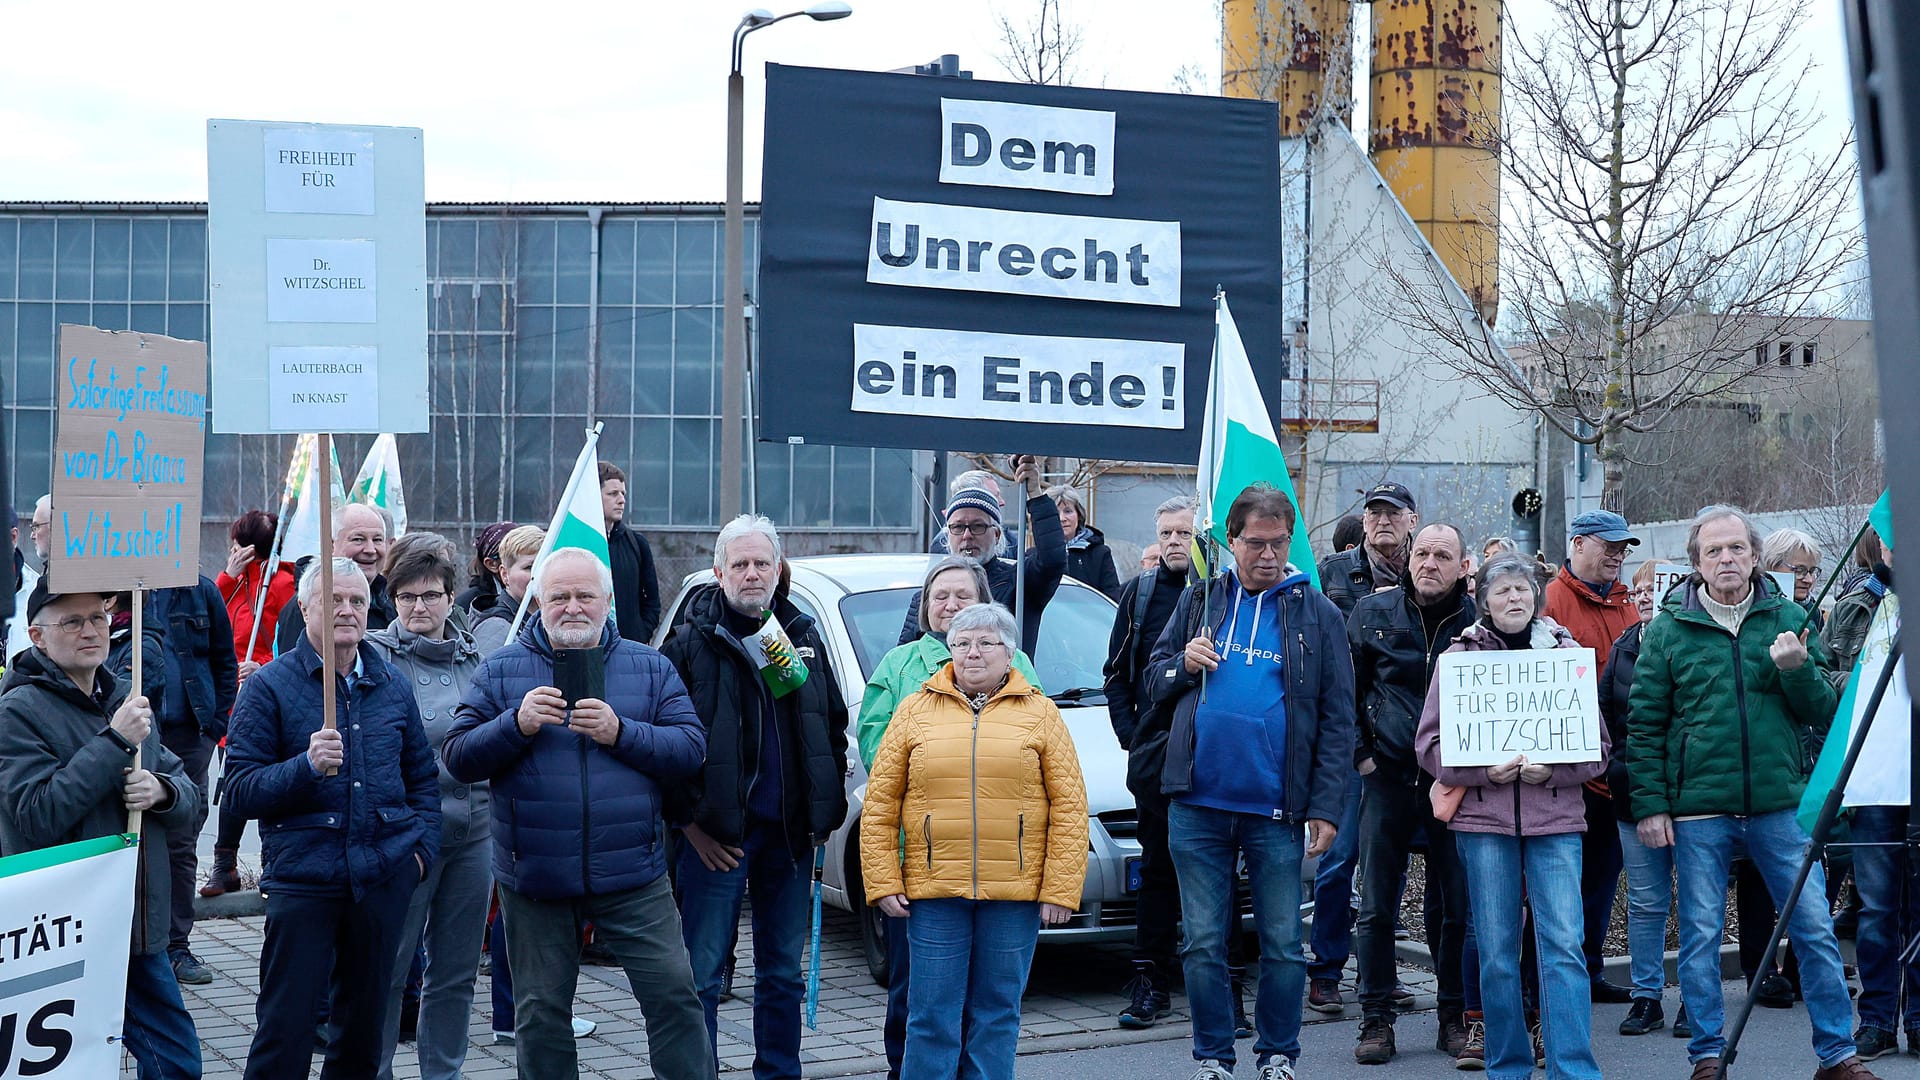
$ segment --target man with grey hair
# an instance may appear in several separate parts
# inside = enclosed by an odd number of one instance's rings
[[[328,1004],[324,1075],[372,1076],[378,1071],[388,998],[370,988],[387,986],[400,949],[399,932],[413,892],[437,857],[440,831],[438,769],[409,683],[364,642],[369,587],[352,560],[335,559],[332,566],[332,596],[322,595],[318,565],[309,568],[298,588],[298,602],[306,609],[305,632],[293,647],[250,676],[234,708],[229,731],[226,794],[231,810],[261,822],[266,922],[255,1033],[245,1071],[250,1080],[305,1074],[314,1049],[314,1017]],[[323,726],[323,649],[334,658],[336,705],[335,726]]]
[[[391,539],[391,525],[385,510],[358,503],[342,506],[333,516],[333,553],[336,559],[351,560],[369,585],[368,604],[365,613],[365,630],[369,632],[386,628],[398,615],[388,594],[388,584],[383,572]],[[303,611],[297,603],[284,606],[275,628],[275,654],[291,651],[305,632]],[[314,560],[306,557],[296,564],[296,574],[304,577]]]
[[[1630,695],[1627,753],[1629,784],[1641,844],[1675,849],[1680,937],[1679,981],[1694,1033],[1688,1050],[1695,1080],[1715,1077],[1725,1048],[1720,958],[1729,865],[1738,853],[1751,860],[1778,904],[1786,898],[1811,842],[1795,818],[1809,773],[1801,735],[1827,729],[1836,707],[1834,690],[1819,671],[1827,656],[1817,637],[1801,629],[1806,614],[1758,570],[1759,533],[1744,511],[1712,505],[1695,517],[1686,546],[1694,573],[1663,601],[1661,610],[1645,628]],[[1816,1080],[1871,1080],[1849,1033],[1853,1012],[1825,894],[1824,872],[1816,862],[1789,924],[1818,1060]]]
[[[578,1061],[570,1014],[579,972],[582,921],[592,920],[600,940],[624,970],[645,1017],[652,1070],[663,1080],[712,1080],[717,1068],[706,1036],[667,875],[663,809],[667,785],[700,769],[705,737],[679,676],[657,649],[622,638],[609,620],[613,582],[607,566],[592,552],[569,546],[552,552],[539,571],[539,619],[528,621],[517,638],[488,657],[475,674],[441,750],[444,767],[460,783],[490,782],[495,865],[514,981],[518,1075],[525,1080],[577,1079]],[[572,699],[557,684],[556,659],[584,673]]]
[[[778,531],[766,517],[742,514],[722,528],[714,549],[715,584],[698,586],[661,649],[683,678],[706,734],[706,766],[668,789],[669,819],[686,837],[676,873],[686,944],[710,1039],[717,1037],[717,1010],[744,899],[751,895],[755,970],[754,1014],[755,1076],[761,1080],[801,1077],[802,961],[809,925],[809,886],[815,853],[846,817],[847,709],[814,621],[789,600],[782,585],[785,566]]]

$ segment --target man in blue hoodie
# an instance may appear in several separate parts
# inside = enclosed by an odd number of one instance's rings
[[[1246,860],[1261,951],[1254,1045],[1258,1080],[1294,1080],[1306,980],[1300,911],[1302,858],[1328,850],[1345,802],[1355,734],[1353,677],[1341,613],[1285,560],[1297,517],[1287,495],[1262,482],[1244,489],[1228,509],[1227,535],[1236,568],[1184,592],[1154,650],[1148,694],[1173,710],[1161,788],[1171,801],[1168,827],[1187,938],[1184,963],[1193,1029],[1194,1080],[1231,1078],[1236,1052],[1227,973],[1227,939],[1235,920],[1229,899],[1238,860]]]

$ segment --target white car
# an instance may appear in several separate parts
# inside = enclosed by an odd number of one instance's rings
[[[1125,785],[1127,758],[1112,730],[1101,686],[1107,644],[1116,613],[1115,603],[1096,590],[1071,578],[1064,579],[1044,613],[1035,666],[1042,687],[1058,705],[1072,735],[1088,796],[1090,852],[1080,909],[1064,927],[1042,930],[1042,941],[1130,940],[1133,935],[1140,857],[1134,798]],[[868,674],[898,641],[910,599],[936,556],[908,554],[803,557],[792,560],[790,600],[813,619],[828,650],[853,724]],[[862,938],[869,970],[884,984],[887,964],[884,917],[866,904],[860,873],[858,825],[867,777],[849,730],[848,821],[830,837],[824,879],[824,901],[862,915]],[[657,636],[679,622],[689,590],[714,579],[710,570],[688,575]]]

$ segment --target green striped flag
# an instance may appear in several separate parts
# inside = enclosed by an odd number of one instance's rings
[[[758,666],[761,674],[776,699],[783,697],[802,686],[808,678],[808,669],[774,614],[770,612],[760,629],[744,644]]]
[[[1223,547],[1226,543],[1226,517],[1233,500],[1251,484],[1263,481],[1282,491],[1293,504],[1296,518],[1288,559],[1297,570],[1307,573],[1317,589],[1319,579],[1305,521],[1274,428],[1243,343],[1222,292],[1216,303],[1216,334],[1199,460],[1197,532],[1212,535]]]
[[[528,607],[528,599],[536,595],[542,571],[551,553],[562,548],[581,548],[593,554],[612,570],[598,476],[597,446],[601,425],[597,423],[588,432],[586,441],[563,491],[563,497],[547,529],[543,544],[536,558],[531,582],[510,629],[509,641],[517,636]]]

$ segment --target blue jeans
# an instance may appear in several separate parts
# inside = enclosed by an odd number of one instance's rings
[[[1722,816],[1673,822],[1679,895],[1679,972],[1683,1001],[1695,1033],[1688,1047],[1690,1061],[1722,1056],[1725,1046],[1719,948],[1723,937],[1728,875],[1732,859],[1740,853],[1753,862],[1777,903],[1787,894],[1811,843],[1790,808],[1752,817]],[[1850,1034],[1852,1008],[1829,912],[1824,901],[1826,876],[1815,862],[1788,929],[1799,965],[1802,989],[1811,1023],[1813,1048],[1822,1066],[1834,1065],[1857,1052]]]
[[[1581,890],[1582,835],[1577,833],[1525,837],[1457,831],[1454,841],[1467,879],[1477,937],[1500,946],[1479,951],[1479,965],[1485,1022],[1487,1075],[1492,1080],[1524,1080],[1532,1074],[1533,1058],[1522,987],[1520,942],[1523,924],[1523,899],[1529,899],[1539,960],[1541,1011],[1550,1080],[1599,1080],[1601,1072],[1592,1054],[1590,981],[1582,948],[1584,924]]]
[[[1311,933],[1312,961],[1307,972],[1311,979],[1338,978],[1351,955],[1353,912],[1351,893],[1357,862],[1360,808],[1363,787],[1356,770],[1351,776],[1336,839],[1318,863],[1314,884],[1315,905]]]
[[[491,846],[483,832],[478,841],[443,847],[439,857],[412,896],[401,934],[402,947],[391,982],[379,1080],[391,1080],[400,1022],[401,997],[424,932],[427,960],[422,972],[416,1046],[421,1080],[459,1080],[468,1048],[468,1028],[479,956],[491,891]]]
[[[907,923],[911,954],[907,1045],[900,1073],[904,1080],[1013,1080],[1022,1001],[1040,928],[1038,902],[930,898],[911,901]]]
[[[1862,987],[1857,1004],[1860,1025],[1890,1031],[1920,1025],[1920,958],[1903,965],[1899,956],[1920,928],[1920,862],[1906,846],[1909,812],[1906,806],[1862,806],[1853,810],[1852,841],[1859,846],[1852,849],[1855,881],[1862,903],[1855,950]],[[1906,1002],[1901,1009],[1903,982]]]
[[[1639,841],[1635,823],[1615,821],[1626,873],[1628,890],[1628,935],[1633,996],[1637,999],[1660,1000],[1665,986],[1664,958],[1666,927],[1673,900],[1674,852],[1671,847],[1648,848]]]
[[[1192,1026],[1194,1060],[1215,1059],[1230,1069],[1236,1059],[1227,954],[1228,938],[1239,922],[1230,907],[1237,862],[1245,856],[1260,952],[1255,1017],[1255,1060],[1278,1054],[1297,1062],[1306,973],[1299,908],[1304,847],[1301,826],[1258,816],[1224,811],[1175,801],[1169,810],[1169,844],[1179,878],[1186,943],[1183,959]]]
[[[129,961],[122,1035],[126,1050],[135,1061],[139,1080],[198,1080],[202,1075],[202,1056],[193,1018],[186,1008],[167,951],[151,955],[133,955]]]
[[[755,977],[753,998],[754,1080],[800,1080],[801,1011],[804,993],[802,962],[809,940],[811,867],[796,857],[780,827],[750,826],[741,846],[745,854],[733,870],[712,872],[705,867],[691,843],[683,844],[677,878],[682,925],[689,959],[711,1042],[717,1043],[717,1013],[725,968],[734,948],[743,899],[751,900]]]

